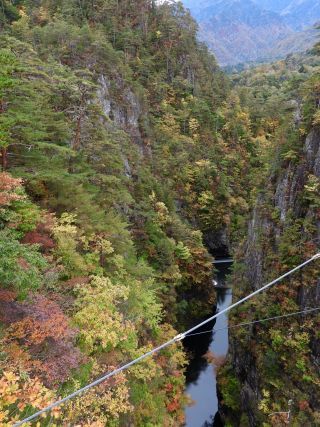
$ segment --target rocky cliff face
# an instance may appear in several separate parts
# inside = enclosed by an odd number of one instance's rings
[[[263,282],[263,259],[266,254],[262,243],[261,234],[268,235],[274,243],[273,251],[277,251],[283,237],[283,233],[287,224],[288,216],[293,215],[295,219],[309,219],[313,226],[312,240],[315,242],[320,241],[320,226],[319,209],[312,205],[307,207],[303,201],[304,197],[304,192],[311,177],[320,177],[320,133],[319,129],[313,129],[306,138],[302,158],[299,162],[291,162],[284,168],[279,176],[276,174],[270,179],[269,188],[273,194],[271,197],[273,206],[278,215],[278,221],[274,221],[266,214],[265,209],[266,197],[260,196],[258,200],[248,227],[248,239],[246,244],[245,257],[245,261],[246,265],[255,267],[248,270],[248,280],[258,289]]]
[[[107,76],[102,74],[98,77],[97,86],[97,97],[96,101],[100,106],[104,115],[102,118],[104,125],[107,129],[123,130],[133,143],[137,146],[139,156],[142,158],[145,154],[150,155],[150,151],[144,143],[143,133],[141,130],[141,121],[148,121],[148,117],[143,110],[143,103],[130,87],[126,85],[124,81],[119,76],[114,80],[109,79]],[[124,173],[126,177],[131,179],[133,176],[132,168],[127,157],[123,151],[121,154],[123,162]]]
[[[312,316],[295,319],[291,321],[251,327],[241,333],[231,332],[231,359],[232,369],[226,368],[235,373],[235,378],[229,377],[229,387],[222,386],[226,395],[229,391],[231,381],[238,381],[238,396],[234,393],[234,400],[240,399],[237,416],[233,406],[233,425],[245,425],[256,426],[271,420],[268,414],[277,411],[286,411],[288,399],[293,399],[293,420],[298,424],[304,422],[314,425],[319,421],[319,388],[316,384],[319,376],[320,355],[319,322],[319,313]],[[317,185],[320,175],[320,129],[313,129],[306,138],[300,161],[294,160],[285,165],[270,178],[268,189],[259,196],[248,227],[248,237],[240,255],[245,265],[241,281],[237,270],[238,283],[242,288],[238,296],[247,294],[253,290],[259,288],[270,279],[277,277],[277,263],[285,263],[287,270],[317,252],[320,240],[319,195]],[[233,320],[237,324],[240,316],[249,314],[251,320],[320,306],[320,291],[319,260],[309,268],[282,283],[242,312],[236,314]],[[280,418],[273,418],[274,425],[283,425]],[[229,402],[227,411],[222,405],[222,412],[229,413],[232,406]],[[301,340],[303,335],[307,340],[302,344]],[[243,413],[240,422],[238,413]],[[228,402],[228,396],[221,396]],[[301,358],[299,352],[304,354]]]
[[[111,82],[105,75],[101,75],[98,80],[99,87],[97,95],[105,116],[111,119],[116,126],[126,131],[130,135],[134,142],[138,143],[142,143],[142,138],[139,125],[139,120],[142,113],[142,108],[141,103],[136,94],[132,90],[131,88],[127,87],[121,78],[117,78],[117,80]],[[114,85],[118,98],[121,93],[121,99],[116,99],[112,94],[111,85]]]

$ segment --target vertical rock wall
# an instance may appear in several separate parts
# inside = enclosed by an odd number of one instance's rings
[[[236,284],[240,289],[238,296],[243,296],[260,287],[272,277],[277,277],[277,272],[272,273],[270,259],[281,261],[286,241],[291,238],[289,228],[294,224],[299,224],[296,245],[293,249],[292,257],[296,256],[304,259],[308,257],[307,248],[312,253],[316,252],[320,245],[320,210],[319,189],[309,183],[316,183],[320,176],[320,129],[313,129],[306,138],[302,154],[298,160],[284,164],[272,176],[266,190],[262,192],[257,201],[248,226],[248,237],[239,257],[244,261],[244,270]],[[231,331],[230,364],[239,384],[239,416],[233,419],[233,423],[239,425],[260,426],[265,422],[272,423],[264,425],[285,425],[273,423],[263,411],[261,403],[266,401],[264,387],[265,381],[261,367],[267,371],[267,363],[272,368],[272,360],[261,353],[268,351],[268,344],[261,345],[261,336],[257,335],[255,327],[250,327],[242,337]],[[317,265],[313,265],[312,275],[295,275],[294,282],[289,289],[291,301],[302,310],[320,306],[320,274],[319,261],[316,261]],[[303,372],[300,380],[294,380],[288,384],[288,388],[292,387],[292,395],[304,395],[305,409],[301,402],[294,401],[294,413],[298,420],[308,420],[306,424],[312,426],[320,410],[319,390],[312,382],[305,384]],[[313,334],[309,343],[310,351],[308,358],[315,372],[319,373],[320,359],[320,339],[316,329],[318,324],[315,316],[311,318]],[[275,390],[275,395],[286,396],[289,390]],[[221,412],[228,413],[227,405],[221,405]],[[314,202],[310,201],[309,192],[314,190]],[[298,327],[292,334],[301,332]],[[266,298],[266,305],[271,302]],[[276,357],[282,357],[276,352]],[[292,380],[288,375],[288,381]],[[272,396],[268,399],[272,402]]]

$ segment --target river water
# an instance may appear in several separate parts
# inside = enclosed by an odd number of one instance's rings
[[[209,352],[214,354],[216,360],[224,359],[228,352],[228,317],[227,313],[218,317],[215,324],[207,325],[195,332],[207,331],[213,328],[213,332],[191,337],[184,340],[185,348],[190,353],[190,362],[186,374],[187,385],[186,392],[195,404],[185,409],[186,427],[216,427],[223,426],[218,411],[218,402],[216,382],[216,370],[212,363],[209,363],[204,356]],[[216,288],[217,296],[217,313],[232,304],[232,289],[227,289]],[[230,273],[230,269],[231,263],[216,264],[216,279],[218,286],[224,286],[226,275]]]

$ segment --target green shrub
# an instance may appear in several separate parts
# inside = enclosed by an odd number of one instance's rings
[[[20,298],[25,298],[29,291],[39,288],[42,282],[42,273],[47,264],[44,258],[38,251],[38,247],[35,245],[25,245],[20,243],[16,238],[15,234],[7,230],[0,231],[0,282],[3,287],[17,291]]]

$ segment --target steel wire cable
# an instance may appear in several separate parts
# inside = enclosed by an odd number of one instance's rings
[[[110,372],[91,383],[79,389],[59,400],[38,411],[32,415],[14,424],[14,427],[18,427],[26,423],[35,419],[41,415],[57,407],[71,399],[81,394],[91,388],[98,385],[115,375],[131,367],[131,366],[169,346],[182,340],[188,335],[225,313],[269,288],[312,262],[320,258],[320,252],[296,267],[260,288],[209,318],[193,327],[187,331],[176,336],[165,343],[153,349],[128,363]]]

